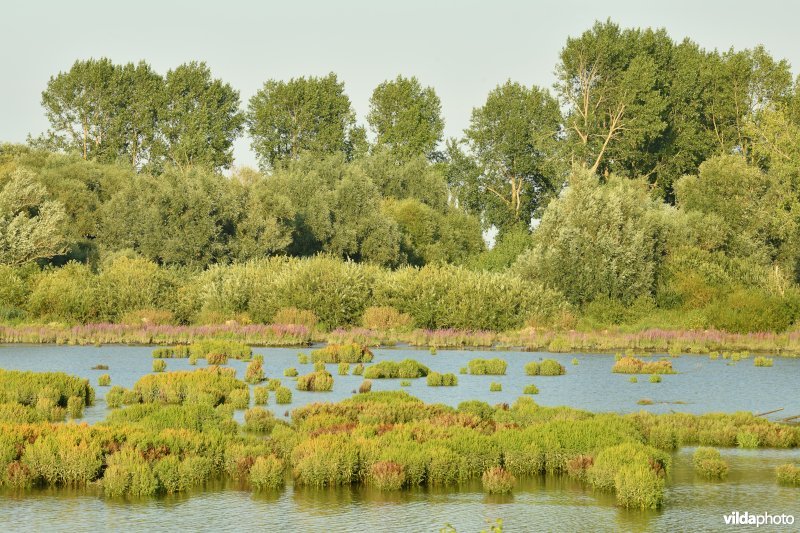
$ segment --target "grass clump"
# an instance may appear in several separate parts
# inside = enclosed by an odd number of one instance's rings
[[[403,387],[407,387],[411,386],[411,381],[406,379],[400,381],[400,386]]]
[[[649,376],[649,382],[652,383],[661,383],[662,379],[661,375],[657,374],[653,374]]]
[[[696,471],[708,479],[724,479],[728,473],[728,464],[722,459],[719,451],[713,448],[707,447],[700,447],[694,452],[692,462]]]
[[[272,391],[276,391],[282,384],[281,380],[278,378],[273,378],[268,380],[266,385],[265,386],[267,390]]]
[[[163,372],[165,371],[167,366],[165,361],[162,359],[154,359],[152,363],[152,371],[155,372]]]
[[[122,404],[141,403],[182,404],[187,403],[202,403],[214,406],[228,402],[231,395],[235,390],[247,389],[247,384],[235,378],[233,369],[225,369],[217,367],[210,367],[192,371],[177,371],[155,374],[148,374],[139,379],[131,390],[122,390]]]
[[[482,484],[485,491],[491,494],[501,494],[511,492],[516,482],[514,475],[501,467],[497,466],[484,471],[481,477]]]
[[[258,386],[253,388],[254,404],[257,405],[267,405],[269,397],[269,389],[265,386]]]
[[[297,357],[298,361],[298,364],[306,364],[310,363],[308,355],[304,353],[298,353]]]
[[[364,371],[365,368],[363,364],[359,363],[353,369],[352,374],[355,375],[363,375]]]
[[[0,403],[15,403],[27,406],[36,406],[42,398],[48,400],[53,406],[66,407],[69,397],[82,397],[86,406],[93,405],[95,394],[94,390],[90,385],[88,379],[71,376],[61,372],[36,372],[9,370],[0,369]]]
[[[497,382],[491,382],[489,388],[490,392],[498,392],[502,391],[502,384]]]
[[[372,365],[365,369],[363,374],[364,378],[373,379],[387,379],[400,378],[411,379],[428,376],[430,370],[428,367],[412,359],[406,359],[400,362],[390,361],[385,361]]]
[[[507,366],[507,361],[497,358],[492,359],[473,359],[468,362],[469,373],[473,375],[505,375]]]
[[[405,467],[403,465],[393,461],[381,460],[370,465],[367,478],[367,483],[382,491],[392,491],[401,489],[405,483],[406,479]]]
[[[102,387],[105,387],[110,386],[111,382],[111,378],[109,374],[103,374],[98,377],[98,385]]]
[[[427,386],[456,386],[458,382],[456,375],[451,373],[447,373],[443,374],[436,372],[430,372],[427,376]]]
[[[313,362],[336,363],[364,363],[371,362],[374,356],[372,352],[365,346],[355,343],[347,344],[330,344],[326,347],[310,352]]]
[[[281,386],[276,389],[275,394],[275,398],[276,404],[290,404],[292,400],[292,392],[289,388]]]
[[[343,376],[345,376],[349,374],[350,370],[350,364],[345,362],[343,362],[338,364],[338,375]]]
[[[587,480],[596,488],[602,490],[613,490],[616,494],[617,503],[623,507],[646,509],[659,507],[663,501],[664,479],[670,467],[669,454],[656,449],[636,442],[626,442],[605,448],[598,452],[591,467],[587,471]]]
[[[573,358],[571,362],[573,366],[578,366],[579,364],[579,360],[577,358]]]
[[[296,368],[292,367],[288,368],[286,368],[282,374],[286,377],[296,377],[298,376],[298,372]]]
[[[360,384],[358,392],[361,393],[367,393],[371,391],[372,387],[372,381],[368,379],[366,379]]]
[[[252,355],[252,349],[248,345],[234,341],[217,339],[197,341],[189,346],[189,354],[198,358],[205,358],[209,364],[225,364],[211,361],[225,361],[229,358],[240,360],[248,360]]]
[[[540,362],[533,361],[526,364],[525,369],[526,375],[533,376],[537,375],[546,376],[556,376],[565,374],[566,371],[564,366],[552,359],[545,359]]]
[[[616,373],[639,374],[671,374],[675,373],[672,367],[672,362],[668,360],[664,359],[657,361],[649,361],[645,362],[638,358],[634,357],[624,357],[614,363],[612,372]]]
[[[632,383],[638,383],[638,378],[636,376],[632,376],[629,378],[629,382]]]
[[[319,370],[299,377],[297,381],[296,389],[302,391],[325,392],[332,390],[334,381],[332,375],[328,372],[324,370]]]
[[[791,463],[780,465],[776,468],[776,474],[778,483],[785,485],[800,487],[800,466]]]
[[[767,357],[759,356],[754,358],[754,367],[773,367],[773,359]]]
[[[232,390],[229,395],[227,403],[231,405],[235,409],[246,409],[249,407],[250,399],[250,395],[249,388],[245,387],[246,388],[241,388]]]
[[[523,392],[525,394],[530,395],[534,395],[539,393],[539,390],[535,384],[529,384],[524,387]]]

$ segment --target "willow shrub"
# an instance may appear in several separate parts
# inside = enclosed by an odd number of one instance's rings
[[[324,392],[332,390],[334,381],[332,376],[329,372],[322,370],[324,371],[316,371],[299,377],[297,381],[297,390],[304,391]]]
[[[311,311],[294,307],[280,308],[273,318],[272,323],[279,324],[283,324],[302,325],[311,330],[315,328],[319,320],[315,313]]]
[[[257,322],[272,323],[280,309],[293,307],[310,311],[319,318],[321,327],[329,329],[341,326],[357,325],[370,300],[371,288],[377,267],[346,262],[325,255],[304,259],[289,258],[261,263],[253,269],[256,282],[252,285],[248,304],[249,315]]]
[[[254,407],[245,411],[244,418],[245,422],[244,427],[245,430],[259,433],[270,433],[277,422],[273,414],[269,411],[261,407]]]
[[[392,306],[378,306],[376,307],[370,307],[365,310],[361,322],[364,327],[372,330],[385,331],[410,331],[414,326],[414,320],[409,314],[400,312]]]
[[[498,358],[492,359],[474,359],[469,361],[468,364],[469,373],[473,375],[505,375],[507,366],[506,361]]]
[[[635,442],[626,442],[600,450],[597,454],[592,465],[587,472],[588,481],[595,487],[601,490],[615,490],[618,504],[627,508],[655,508],[660,506],[663,498],[664,479],[671,466],[669,455],[655,448]]]
[[[365,369],[363,373],[364,378],[373,379],[389,379],[398,378],[411,379],[428,376],[430,371],[428,367],[411,359],[406,359],[400,362],[390,361],[384,361],[370,366]]]
[[[372,361],[374,356],[369,348],[356,343],[342,344],[330,344],[325,347],[311,352],[312,362],[337,363],[367,363]]]
[[[373,301],[382,306],[390,306],[412,317],[416,326],[431,329],[449,328],[502,331],[520,328],[531,315],[549,316],[567,306],[557,292],[544,289],[541,285],[517,278],[509,273],[495,273],[474,271],[461,267],[446,265],[428,265],[422,268],[402,268],[394,272],[381,271],[373,289],[374,296]]]
[[[198,402],[215,406],[229,401],[233,392],[237,390],[248,390],[247,384],[235,378],[233,369],[225,369],[213,366],[193,371],[178,371],[156,374],[145,375],[136,382],[131,392],[139,397],[141,403],[152,403],[177,404]]]

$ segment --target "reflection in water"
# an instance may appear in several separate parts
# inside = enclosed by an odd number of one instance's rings
[[[0,530],[146,530],[229,531],[240,530],[345,532],[358,531],[437,531],[447,523],[461,532],[479,531],[498,518],[503,518],[505,531],[710,531],[725,529],[722,516],[733,510],[792,514],[800,521],[800,497],[796,488],[777,486],[773,468],[780,463],[800,460],[799,450],[752,450],[722,449],[722,455],[731,465],[731,478],[724,482],[710,482],[695,476],[691,464],[692,448],[675,453],[673,474],[668,481],[664,509],[657,511],[631,511],[615,508],[613,495],[595,492],[577,481],[555,476],[545,476],[522,480],[511,496],[486,496],[477,482],[457,488],[425,488],[384,494],[366,487],[350,487],[319,489],[288,486],[284,491],[254,495],[233,484],[212,486],[194,493],[155,499],[105,500],[95,490],[53,489],[17,493],[9,492],[0,494]]]

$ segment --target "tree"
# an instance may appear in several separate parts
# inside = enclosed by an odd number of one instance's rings
[[[608,21],[604,23],[598,22],[578,38],[569,38],[560,55],[560,62],[556,67],[557,82],[556,87],[562,101],[567,108],[566,123],[567,137],[572,149],[574,162],[585,164],[592,172],[616,172],[631,176],[650,175],[655,167],[658,142],[667,125],[665,118],[667,106],[664,88],[664,60],[668,59],[672,42],[663,30],[621,30],[618,25]]]
[[[48,259],[66,251],[66,244],[62,227],[66,221],[66,215],[63,206],[59,203],[48,199],[46,189],[36,181],[35,177],[30,171],[16,170],[0,190],[0,264],[20,265],[40,259]]]
[[[531,218],[538,209],[544,206],[560,187],[562,181],[558,145],[561,117],[557,101],[546,91],[536,87],[528,88],[510,81],[491,92],[484,106],[473,110],[470,127],[465,132],[467,141],[480,169],[479,173],[466,176],[475,178],[473,182],[465,184],[467,188],[476,189],[481,196],[485,223],[493,224],[502,229],[511,227],[517,223],[530,224]]]
[[[339,82],[335,74],[331,73],[327,77],[292,78],[288,82],[270,80],[250,99],[247,115],[247,124],[252,141],[251,145],[258,158],[261,168],[269,171],[283,162],[298,159],[303,152],[318,155],[344,153],[352,157],[355,152],[363,151],[362,145],[365,141],[363,128],[355,127],[355,115],[348,97],[344,91],[344,82]]]
[[[162,150],[166,161],[185,171],[192,166],[199,166],[215,170],[229,168],[233,161],[232,143],[241,134],[245,116],[239,111],[240,104],[239,93],[228,84],[213,78],[209,69],[205,63],[189,62],[167,72],[165,80],[165,108],[159,120],[163,143]]]
[[[386,150],[379,150],[359,160],[356,164],[369,176],[373,183],[379,187],[383,197],[399,199],[413,198],[436,209],[442,209],[448,204],[448,190],[442,164],[430,164],[423,155],[414,156],[402,162],[398,162],[395,155],[391,152]]]
[[[658,278],[658,267],[664,254],[665,206],[660,201],[651,199],[645,182],[611,175],[602,183],[597,175],[585,169],[575,168],[570,176],[567,187],[557,199],[550,203],[533,235],[533,248],[519,259],[513,268],[524,279],[540,280],[546,287],[561,291],[571,303],[581,305],[602,297],[619,300],[629,303],[638,297],[654,294]]]
[[[441,102],[432,87],[422,87],[416,77],[406,78],[399,76],[395,79],[383,82],[374,90],[370,100],[370,109],[367,119],[370,126],[376,135],[376,147],[381,148],[386,147],[402,161],[421,155],[433,160],[439,157],[436,151],[437,145],[442,139],[444,124],[441,114]]]

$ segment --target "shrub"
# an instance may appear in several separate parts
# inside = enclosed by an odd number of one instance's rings
[[[507,366],[506,361],[496,358],[491,360],[483,359],[474,359],[468,362],[468,366],[470,374],[475,375],[505,375]]]
[[[743,448],[758,448],[760,443],[759,435],[756,433],[748,431],[740,431],[736,436],[736,443],[738,447]]]
[[[230,403],[235,409],[247,409],[250,400],[249,393],[249,389],[246,387],[231,390],[228,396],[228,399],[226,403]]]
[[[298,353],[297,360],[298,358],[298,364],[308,364],[309,362],[309,358],[307,354],[303,353]]]
[[[273,379],[269,379],[266,386],[267,390],[272,391],[276,391],[282,384],[281,380],[278,378],[271,378]]]
[[[350,364],[345,362],[343,362],[338,364],[338,375],[343,376],[345,376],[349,374],[350,368]]]
[[[524,387],[523,394],[534,395],[539,393],[539,392],[538,388],[533,384],[529,384]]]
[[[84,398],[77,396],[73,396],[68,399],[67,404],[67,411],[70,417],[75,418],[79,418],[83,415],[84,403]]]
[[[565,367],[553,359],[544,359],[541,363],[533,361],[526,364],[525,369],[526,375],[532,376],[536,375],[549,376],[565,375]]]
[[[754,358],[754,366],[759,367],[772,367],[773,365],[773,359],[766,357],[760,356]]]
[[[254,358],[247,366],[244,381],[251,384],[257,384],[264,381],[265,377],[263,367],[263,358]]]
[[[390,379],[397,378],[412,379],[427,376],[430,368],[409,358],[399,362],[391,361],[384,361],[370,366],[366,368],[363,374],[365,378],[372,379]]]
[[[370,307],[365,310],[362,319],[362,324],[365,328],[382,331],[410,331],[413,327],[413,318],[409,315],[398,311],[392,307],[384,306],[382,307]]]
[[[234,341],[218,339],[199,340],[189,346],[189,354],[201,358],[205,358],[208,360],[209,354],[218,359],[223,359],[231,358],[241,360],[249,359],[252,355],[252,350],[248,345]],[[217,364],[210,361],[209,364]]]
[[[188,358],[190,355],[190,350],[188,346],[182,345],[178,345],[173,347],[161,347],[154,350],[152,354],[153,358]]]
[[[371,391],[372,385],[372,381],[368,379],[366,379],[360,384],[359,389],[359,393],[367,393]]]
[[[431,372],[427,374],[427,386],[456,386],[458,382],[457,377],[451,373],[441,374],[437,372]]]
[[[88,406],[93,404],[95,393],[88,380],[65,374],[61,372],[37,372],[8,370],[0,369],[0,403],[17,403],[27,406],[33,406],[37,404],[40,398],[48,398],[53,406],[66,407],[69,398],[75,396],[83,398],[84,404]]]
[[[652,374],[651,376],[650,374],[649,381],[651,383],[661,383],[662,379],[661,375],[657,374]]]
[[[314,329],[318,322],[318,316],[312,311],[301,309],[294,307],[288,307],[278,310],[272,320],[272,323],[277,324],[284,324],[301,325],[306,327],[309,329]]]
[[[404,466],[392,461],[379,461],[372,464],[368,469],[367,482],[382,491],[386,491],[399,490],[405,484],[406,475]]]
[[[316,371],[299,377],[297,381],[297,390],[304,391],[324,392],[332,390],[334,381],[332,375],[326,371]]]
[[[364,365],[360,363],[354,367],[352,374],[355,375],[363,375],[364,369]]]
[[[268,403],[269,393],[269,389],[264,386],[258,386],[253,388],[253,392],[254,400],[255,405],[265,405]]]
[[[368,347],[355,343],[341,345],[335,344],[330,344],[325,347],[311,352],[311,357],[314,362],[335,363],[363,363],[372,362],[374,355]]]
[[[784,464],[778,466],[776,469],[777,481],[781,484],[800,487],[800,467],[793,464]]]
[[[595,487],[602,490],[615,490],[617,501],[622,507],[646,509],[659,507],[663,499],[664,478],[670,467],[669,455],[651,447],[632,442],[623,443],[605,448],[599,451],[587,473],[587,479]]]
[[[155,359],[152,363],[152,371],[155,372],[164,372],[166,369],[166,362],[162,359]]]
[[[406,387],[411,386],[411,381],[409,380],[401,380],[400,382],[400,386],[402,387]]]
[[[103,374],[98,377],[98,385],[104,387],[110,386],[111,382],[111,378],[109,374]]]
[[[713,448],[705,447],[700,447],[693,453],[693,465],[696,471],[705,477],[711,479],[722,479],[726,477],[728,473],[728,466],[726,462],[722,460],[719,451]]]
[[[660,507],[663,501],[664,479],[647,466],[639,465],[626,465],[616,475],[614,480],[617,503],[624,508],[654,509]]]
[[[190,361],[188,361],[190,365],[194,366],[197,364],[198,358],[196,355],[190,355],[189,360]]]
[[[489,493],[506,493],[511,492],[516,481],[515,477],[508,471],[501,467],[494,467],[487,470],[482,474],[481,479],[484,490]]]
[[[106,394],[106,403],[109,408],[117,408],[121,406],[123,397],[125,390],[122,386],[112,386]]]
[[[322,372],[326,371],[326,363],[322,361],[318,361],[314,363],[313,367],[315,372]]]
[[[276,419],[271,412],[261,407],[253,407],[245,411],[244,418],[245,422],[244,426],[244,430],[261,433],[270,433],[276,424]]]
[[[489,387],[490,392],[497,392],[502,391],[502,383],[492,382],[490,385],[490,389]]]
[[[289,388],[281,386],[277,388],[275,392],[275,396],[276,404],[290,404],[292,400],[292,392]]]
[[[206,360],[209,365],[226,365],[228,361],[228,356],[223,353],[212,352],[206,355]]]
[[[637,383],[638,382],[638,378],[636,376],[632,376],[629,378],[629,382],[633,383]]]
[[[283,375],[286,377],[296,377],[298,376],[298,372],[296,368],[292,367],[285,369]]]
[[[651,361],[645,362],[640,359],[633,357],[624,357],[614,363],[612,372],[617,373],[640,374],[670,374],[674,373],[671,361],[665,359],[658,361]]]
[[[271,454],[270,455],[257,457],[250,468],[249,475],[249,482],[252,488],[256,491],[279,489],[284,484],[283,463],[279,458]]]

